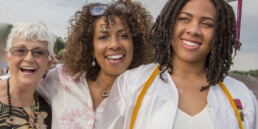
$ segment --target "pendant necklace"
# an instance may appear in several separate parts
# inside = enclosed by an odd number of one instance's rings
[[[101,85],[98,80],[97,78],[96,81],[97,84],[100,88],[102,92],[102,97],[108,97],[109,95],[109,94],[108,90],[105,90]]]
[[[10,91],[10,87],[9,83],[10,77],[7,79],[7,94],[8,100],[9,110],[9,114],[11,129],[15,129],[14,121],[13,117],[14,119],[13,115],[12,110],[11,100]],[[34,120],[32,126],[28,123],[29,124],[29,128],[31,128],[36,129],[37,117],[39,113],[38,111],[39,109],[38,95],[35,93],[34,94],[35,103],[34,112]],[[29,123],[29,120],[28,121]]]

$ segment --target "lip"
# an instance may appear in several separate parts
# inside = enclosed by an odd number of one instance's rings
[[[125,54],[111,54],[113,55],[109,55],[105,56],[105,59],[111,64],[116,65],[121,63],[121,61],[122,63],[125,57]]]
[[[38,70],[36,68],[28,66],[21,66],[23,67],[19,67],[21,68],[19,69],[22,74],[27,75],[32,75]],[[31,72],[29,71],[32,70]]]
[[[201,42],[192,40],[182,39],[181,38],[181,43],[184,48],[188,50],[195,50],[199,48],[202,44]]]

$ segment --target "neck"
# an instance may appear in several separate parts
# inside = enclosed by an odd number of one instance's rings
[[[14,81],[11,77],[9,81],[10,95],[12,103],[12,106],[24,107],[32,105],[34,101],[34,96],[35,88],[37,87],[33,86],[29,86],[21,85],[17,84],[17,81]]]
[[[174,58],[172,62],[173,68],[173,76],[174,74],[188,76],[189,74],[189,76],[193,75],[194,76],[199,75],[197,76],[202,75],[206,75],[205,62],[206,61],[196,62],[188,62],[177,59]]]
[[[112,76],[106,75],[101,72],[100,72],[97,78],[101,85],[104,89],[109,90],[111,89],[114,82],[117,76]]]

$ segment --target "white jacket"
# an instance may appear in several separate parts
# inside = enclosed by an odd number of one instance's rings
[[[102,121],[100,122],[99,129],[129,129],[131,121],[132,114],[139,94],[144,84],[155,69],[159,64],[150,64],[148,65],[144,65],[132,70],[126,72],[117,78],[114,84],[110,95],[107,101],[107,104],[105,108]],[[138,112],[137,118],[133,129],[172,129],[176,118],[179,98],[177,89],[169,73],[165,72],[163,76],[167,81],[167,82],[160,80],[159,73],[153,81],[144,97]],[[207,96],[209,110],[212,117],[215,129],[239,129],[239,125],[235,114],[233,108],[230,103],[227,97],[223,91],[218,84],[211,87]],[[241,82],[229,77],[226,77],[223,82],[231,94],[234,99],[240,99],[243,107],[244,118],[243,125],[244,129],[258,129],[258,110],[257,101],[255,97],[251,91]]]

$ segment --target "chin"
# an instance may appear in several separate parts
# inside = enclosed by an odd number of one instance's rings
[[[40,79],[36,78],[35,78],[21,77],[23,78],[19,78],[21,84],[26,85],[33,85],[38,84],[38,83]]]

